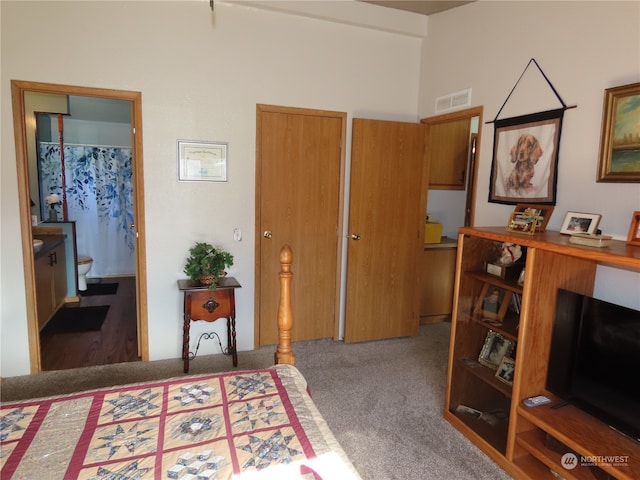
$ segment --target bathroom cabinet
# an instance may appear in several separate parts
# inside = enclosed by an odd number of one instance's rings
[[[64,304],[67,292],[66,261],[64,242],[64,237],[52,235],[50,239],[45,240],[45,236],[39,237],[45,241],[42,250],[36,254],[34,267],[35,271],[38,328],[41,330],[60,307]]]

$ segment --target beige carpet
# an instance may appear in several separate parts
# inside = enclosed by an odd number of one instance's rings
[[[420,335],[415,337],[351,344],[326,340],[294,343],[296,365],[305,376],[316,404],[364,480],[493,479],[511,478],[442,418],[446,377],[446,367],[450,325],[446,323],[421,326]],[[44,373],[33,376],[7,378],[0,384],[0,401],[38,397],[183,375],[181,360],[164,360],[146,363],[141,362]],[[239,353],[238,369],[266,368],[273,363],[274,347],[264,347],[258,350]],[[190,374],[231,370],[231,358],[220,354],[195,358],[191,363]]]

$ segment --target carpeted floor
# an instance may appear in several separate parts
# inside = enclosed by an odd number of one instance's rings
[[[450,480],[505,480],[511,478],[447,422],[442,417],[450,323],[423,325],[419,336],[353,344],[324,340],[293,343],[297,366],[307,379],[313,398],[330,427],[364,480]],[[146,362],[140,362],[43,373],[33,376],[7,378],[0,383],[0,401],[6,401],[50,395],[183,375],[181,359]],[[238,370],[269,367],[273,362],[274,347],[264,347],[255,351],[239,352]],[[222,355],[201,356],[191,362],[191,374],[232,370],[230,357]]]

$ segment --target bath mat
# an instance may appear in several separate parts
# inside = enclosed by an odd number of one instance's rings
[[[80,291],[80,295],[85,296],[107,295],[111,295],[116,294],[118,287],[118,282],[114,283],[87,283],[87,290],[83,291]]]
[[[75,307],[66,307],[60,308],[43,329],[40,335],[49,335],[63,333],[74,333],[90,331],[100,331],[109,309],[109,305],[103,305],[101,306]]]

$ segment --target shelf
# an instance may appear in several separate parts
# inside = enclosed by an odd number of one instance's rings
[[[561,462],[562,455],[566,453],[572,453],[568,447],[564,453],[557,452],[546,447],[545,442],[546,435],[544,431],[537,429],[517,434],[516,443],[538,460],[537,465],[531,461],[525,462],[525,457],[522,458],[523,464],[519,466],[526,471],[530,471],[533,467],[537,472],[546,469],[549,474],[549,470],[553,470],[567,480],[592,480],[595,478],[589,466],[578,465],[573,469],[569,470],[562,467]],[[540,465],[541,461],[544,467]],[[539,478],[536,474],[535,478]],[[520,463],[517,460],[516,464]]]
[[[519,316],[515,314],[509,314],[509,311],[508,314],[502,321],[501,325],[491,323],[475,315],[467,314],[472,321],[477,323],[488,329],[499,333],[505,337],[517,343],[519,319]]]
[[[500,287],[504,289],[509,290],[515,293],[522,294],[524,288],[516,283],[518,282],[509,281],[493,275],[491,275],[483,271],[469,271],[464,273],[469,277],[473,278],[480,281],[484,283],[488,283],[492,285]]]
[[[508,422],[503,422],[497,425],[493,426],[486,422],[471,415],[452,411],[450,413],[481,437],[494,448],[503,454],[506,449],[506,443],[508,426]]]
[[[608,465],[601,466],[602,469],[620,479],[632,480],[640,478],[640,444],[628,438],[613,430],[604,423],[583,411],[571,405],[553,410],[549,405],[533,408],[528,408],[518,404],[517,414],[551,435],[569,448],[586,457],[599,456],[610,456],[614,457],[628,456],[628,465],[623,467],[616,467]],[[557,403],[561,400],[549,394],[548,396],[553,399],[552,405]]]
[[[462,366],[464,370],[469,372],[476,377],[493,388],[506,396],[506,397],[511,398],[512,392],[512,386],[495,377],[495,372],[491,369],[481,364],[473,359],[465,358],[463,359],[459,359],[459,364]]]

